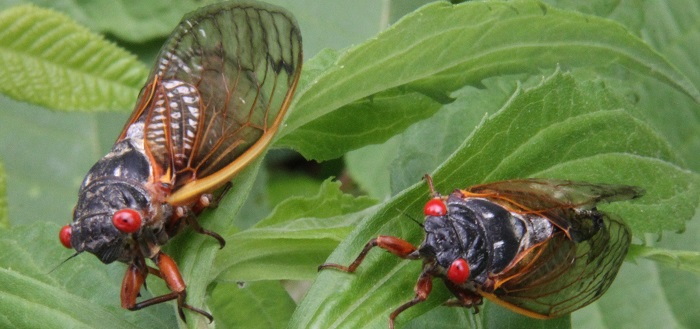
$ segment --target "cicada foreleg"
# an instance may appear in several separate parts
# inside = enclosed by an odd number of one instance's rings
[[[122,283],[121,296],[121,304],[123,308],[134,311],[142,309],[149,306],[177,299],[178,305],[178,312],[181,319],[187,321],[182,310],[184,308],[200,314],[204,316],[211,322],[213,321],[213,316],[207,312],[189,305],[185,302],[186,294],[186,286],[177,266],[173,259],[161,252],[152,258],[158,268],[155,272],[147,266],[142,258],[138,258],[130,264]],[[159,296],[137,303],[136,300],[149,272],[153,273],[162,278],[166,283],[171,292],[167,294]]]
[[[405,259],[417,259],[420,257],[416,251],[418,249],[410,243],[397,237],[389,236],[378,236],[377,238],[373,239],[368,242],[355,260],[348,266],[331,263],[326,263],[319,266],[318,271],[330,268],[351,273],[355,271],[356,269],[362,262],[370,250],[375,247],[379,247],[386,250],[399,257]]]
[[[389,318],[389,325],[390,329],[394,329],[394,325],[395,319],[399,314],[411,307],[426,300],[428,296],[432,290],[432,281],[433,277],[431,273],[431,269],[425,266],[414,288],[415,296],[413,299],[408,302],[403,304],[396,309],[391,314]]]

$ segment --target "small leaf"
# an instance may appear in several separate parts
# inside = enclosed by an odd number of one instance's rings
[[[269,217],[263,220],[250,229],[226,237],[230,245],[218,253],[214,271],[218,279],[228,281],[279,280],[283,279],[292,280],[309,279],[316,275],[316,268],[351,230],[356,223],[367,215],[367,208],[376,203],[368,197],[355,197],[342,193],[339,189],[339,183],[328,180],[323,183],[318,194],[312,197],[293,197],[280,204]]]
[[[279,282],[275,281],[265,282],[259,281],[258,282],[232,283],[217,282],[215,288],[212,293],[211,300],[212,309],[216,315],[217,326],[223,328],[260,328],[279,329],[283,328],[291,316],[296,306],[294,302]]]
[[[64,110],[110,110],[131,108],[147,73],[144,66],[132,55],[101,37],[90,32],[62,14],[32,6],[18,6],[0,12],[0,86],[0,91],[18,100],[38,104],[48,108]]]
[[[329,180],[324,181],[316,195],[312,197],[292,197],[279,204],[267,218],[255,225],[255,228],[260,228],[288,223],[290,221],[302,218],[328,218],[357,212],[367,208],[377,203],[373,199],[366,197],[355,197],[351,195],[343,193],[340,189],[340,182]]]
[[[644,258],[655,261],[669,267],[688,271],[700,276],[700,252],[694,251],[673,250],[661,249],[638,245],[631,245],[628,255],[628,259],[636,260],[640,258]]]
[[[688,289],[688,287],[700,287],[700,276],[695,273],[684,271],[662,265],[655,265],[658,270],[658,278],[659,284],[662,288],[663,298],[670,311],[674,320],[687,328],[691,328],[700,322],[700,314],[696,312],[688,312],[688,308],[694,305],[700,305],[700,296],[695,289]],[[696,238],[700,235],[700,211],[686,226],[686,230],[681,234],[665,234],[661,237],[655,239],[654,247],[672,250],[683,250],[700,251],[700,239]]]

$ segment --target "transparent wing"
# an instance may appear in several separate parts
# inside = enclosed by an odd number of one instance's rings
[[[575,242],[561,232],[555,233],[551,238],[523,253],[518,262],[497,276],[495,284],[496,289],[492,292],[481,292],[489,300],[525,315],[541,318],[555,317],[572,312],[585,306],[599,298],[608,288],[614,279],[623,261],[630,243],[630,233],[624,222],[598,212],[599,229],[595,234],[585,241]]]
[[[145,150],[154,165],[154,180],[170,184],[174,192],[168,201],[175,204],[184,202],[227,182],[246,164],[254,159],[272,139],[284,116],[300,74],[302,61],[301,37],[299,29],[293,17],[281,8],[260,2],[212,4],[186,16],[163,46],[148,82],[142,91],[139,102],[120,138],[142,135],[145,140]]]
[[[514,212],[534,214],[547,218],[569,236],[576,240],[585,239],[596,232],[594,224],[589,216],[575,216],[576,213],[592,209],[599,203],[626,200],[640,197],[644,194],[644,190],[638,187],[623,185],[596,184],[563,180],[537,179],[523,179],[521,180],[509,180],[473,186],[461,192],[467,195],[487,198],[502,205]]]

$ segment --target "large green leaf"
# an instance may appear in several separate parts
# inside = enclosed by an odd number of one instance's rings
[[[640,2],[597,0],[588,1],[546,0],[551,5],[612,19],[626,26],[629,31],[642,39],[687,76],[696,86],[700,85],[700,72],[696,69],[700,64],[700,56],[697,56],[697,46],[700,42],[700,34],[697,27],[697,21],[700,16],[700,3],[695,1],[641,1]],[[622,88],[630,88],[629,97],[638,97],[641,109],[651,125],[655,127],[684,156],[690,167],[696,171],[700,170],[700,152],[696,152],[700,146],[700,134],[696,134],[700,123],[700,113],[696,102],[665,86],[649,79],[642,79],[632,76],[624,80]],[[668,111],[673,111],[673,115],[668,115]]]
[[[0,12],[0,91],[16,99],[41,105],[49,108],[67,110],[84,109],[99,110],[130,109],[147,73],[143,65],[122,49],[85,29],[62,14],[32,6],[19,6]]]
[[[9,227],[8,207],[7,203],[6,182],[6,175],[3,164],[0,161],[0,228],[5,228]]]
[[[383,199],[399,192],[415,183],[416,178],[432,171],[452,153],[481,121],[487,113],[494,113],[505,103],[516,88],[517,82],[500,79],[487,79],[482,83],[487,89],[479,89],[472,87],[466,87],[454,93],[455,102],[445,106],[437,113],[430,118],[417,123],[383,144],[370,145],[348,153],[345,158],[349,172],[357,183],[370,195]]]
[[[300,93],[294,108],[305,109],[292,111],[287,121],[288,128],[281,132],[280,144],[294,148],[308,158],[324,160],[337,157],[361,145],[379,143],[388,139],[384,127],[395,125],[394,130],[407,127],[411,122],[400,118],[422,118],[439,104],[451,101],[449,93],[467,85],[476,85],[489,76],[517,73],[534,73],[543,68],[553,68],[560,65],[566,68],[606,67],[613,63],[645,76],[653,77],[685,93],[697,101],[700,94],[695,86],[660,55],[621,26],[609,20],[555,9],[533,1],[514,2],[472,2],[454,6],[441,2],[426,6],[406,17],[376,38],[343,54],[333,66]],[[434,106],[405,106],[421,94],[426,102],[435,101]],[[310,144],[307,137],[313,134],[323,137]],[[388,93],[393,98],[392,102],[382,102]],[[353,118],[358,124],[348,125],[348,118]]]
[[[172,328],[175,324],[175,316],[166,305],[149,308],[142,312],[137,313],[119,309],[119,284],[126,268],[123,264],[104,265],[93,256],[81,255],[59,266],[63,260],[70,256],[71,252],[63,248],[55,248],[58,225],[46,223],[38,223],[34,225],[19,225],[7,230],[0,230],[0,283],[0,307],[3,311],[0,317],[0,325],[4,328],[93,328],[102,327],[108,323],[111,328]],[[149,292],[144,292],[144,297],[150,296]]]
[[[596,182],[627,183],[647,188],[648,194],[638,201],[605,206],[606,210],[622,215],[632,227],[636,235],[668,229],[679,230],[693,214],[699,198],[700,177],[673,164],[675,157],[666,145],[646,124],[625,113],[626,105],[599,82],[576,83],[570,75],[555,74],[538,87],[525,91],[518,91],[503,109],[485,121],[435,173],[434,180],[437,189],[444,192],[481,182],[528,176],[576,179]],[[354,275],[327,271],[319,276],[292,319],[291,328],[321,327],[326,328],[384,328],[390,311],[412,298],[411,288],[417,277],[420,265],[416,262],[401,261],[387,254],[373,252]],[[387,202],[373,215],[359,225],[329,258],[331,262],[349,263],[357,254],[365,242],[379,234],[395,235],[416,243],[420,242],[421,230],[405,219],[403,213],[419,214],[422,203],[429,198],[427,188],[421,182],[404,191]],[[428,301],[402,314],[399,320],[400,324],[438,305],[448,297],[446,291],[438,289]],[[479,321],[491,327],[518,326],[502,317],[486,317]],[[626,127],[624,136],[615,136],[616,127]],[[548,150],[547,154],[534,157],[541,150]],[[667,223],[668,218],[678,218],[675,222]]]
[[[51,0],[0,0],[0,11],[18,3],[30,3],[64,13],[74,20],[96,32],[104,34],[119,41],[150,64],[152,58],[160,47],[164,38],[168,36],[184,14],[197,8],[220,0],[153,0],[149,1],[129,0],[95,1]],[[384,19],[385,5],[375,0],[357,0],[350,2],[336,1],[298,0],[271,0],[267,2],[284,7],[297,17],[304,36],[304,52],[308,58],[325,48],[341,49],[350,45],[359,43],[373,36],[388,24]]]

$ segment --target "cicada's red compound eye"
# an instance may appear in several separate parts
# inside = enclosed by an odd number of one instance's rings
[[[114,213],[112,220],[115,227],[120,231],[124,233],[133,233],[138,231],[141,227],[141,214],[135,210],[126,208],[127,209],[121,209]]]
[[[425,204],[424,209],[424,214],[428,216],[445,216],[447,213],[447,208],[443,200],[438,198],[435,198],[430,200]]]
[[[451,264],[447,271],[447,277],[452,283],[459,285],[465,283],[469,277],[470,271],[468,263],[464,258],[458,258]]]
[[[70,225],[66,225],[61,228],[61,229],[59,233],[59,239],[62,245],[70,249],[72,248],[71,241],[71,236],[72,230]]]

